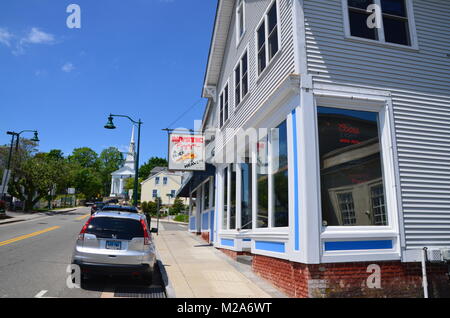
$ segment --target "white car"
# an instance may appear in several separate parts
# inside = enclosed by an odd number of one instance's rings
[[[147,283],[151,283],[154,266],[156,261],[155,250],[151,236],[151,232],[156,232],[156,229],[148,230],[146,217],[142,214],[117,211],[100,211],[91,216],[82,229],[79,235],[73,252],[72,263],[79,266],[81,270],[81,278],[84,279],[89,275],[101,274],[102,275],[121,275],[125,274],[134,275],[140,275]]]

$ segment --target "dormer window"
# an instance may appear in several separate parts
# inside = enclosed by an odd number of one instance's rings
[[[245,10],[244,6],[245,4],[244,0],[239,0],[236,9],[236,33],[237,45],[239,44],[245,32]]]

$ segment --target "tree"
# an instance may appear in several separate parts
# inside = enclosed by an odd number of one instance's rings
[[[166,159],[158,157],[151,157],[148,161],[139,168],[139,177],[145,180],[146,179],[148,178],[150,174],[152,169],[156,167],[167,167],[168,163]]]
[[[103,195],[108,196],[110,192],[111,184],[111,174],[122,166],[124,161],[123,154],[115,147],[110,147],[103,150],[100,155],[99,159],[100,161],[100,171],[103,187]]]
[[[134,182],[135,178],[127,178],[124,185],[124,189],[129,190],[134,190]],[[138,198],[140,198],[141,194],[141,184],[143,181],[142,177],[141,179],[140,177],[138,180]]]
[[[182,199],[180,198],[175,198],[174,202],[172,206],[169,210],[170,215],[175,215],[181,213],[184,209],[185,211],[185,206]]]
[[[96,152],[90,148],[86,147],[82,147],[84,148],[78,148],[74,149],[72,155],[69,156],[69,161],[72,162],[79,164],[81,167],[86,168],[91,168],[98,169],[100,166],[100,161]]]
[[[9,192],[12,196],[16,197],[25,202],[24,209],[26,211],[31,211],[36,203],[48,195],[55,187],[65,182],[65,177],[64,164],[59,160],[53,158],[47,154],[43,153],[38,153],[32,157],[19,160],[16,162],[11,177],[9,185]]]

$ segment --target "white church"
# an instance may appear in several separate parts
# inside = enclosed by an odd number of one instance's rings
[[[134,178],[135,174],[135,149],[134,130],[134,126],[133,126],[131,139],[128,152],[126,158],[124,165],[118,170],[112,173],[111,192],[110,197],[125,198],[129,195],[125,189],[125,182],[130,178]]]

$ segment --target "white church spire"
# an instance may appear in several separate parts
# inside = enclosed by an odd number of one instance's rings
[[[135,132],[134,128],[135,128],[133,124],[131,139],[128,152],[126,158],[125,165],[126,165],[134,169],[135,157],[135,147],[134,132]]]

